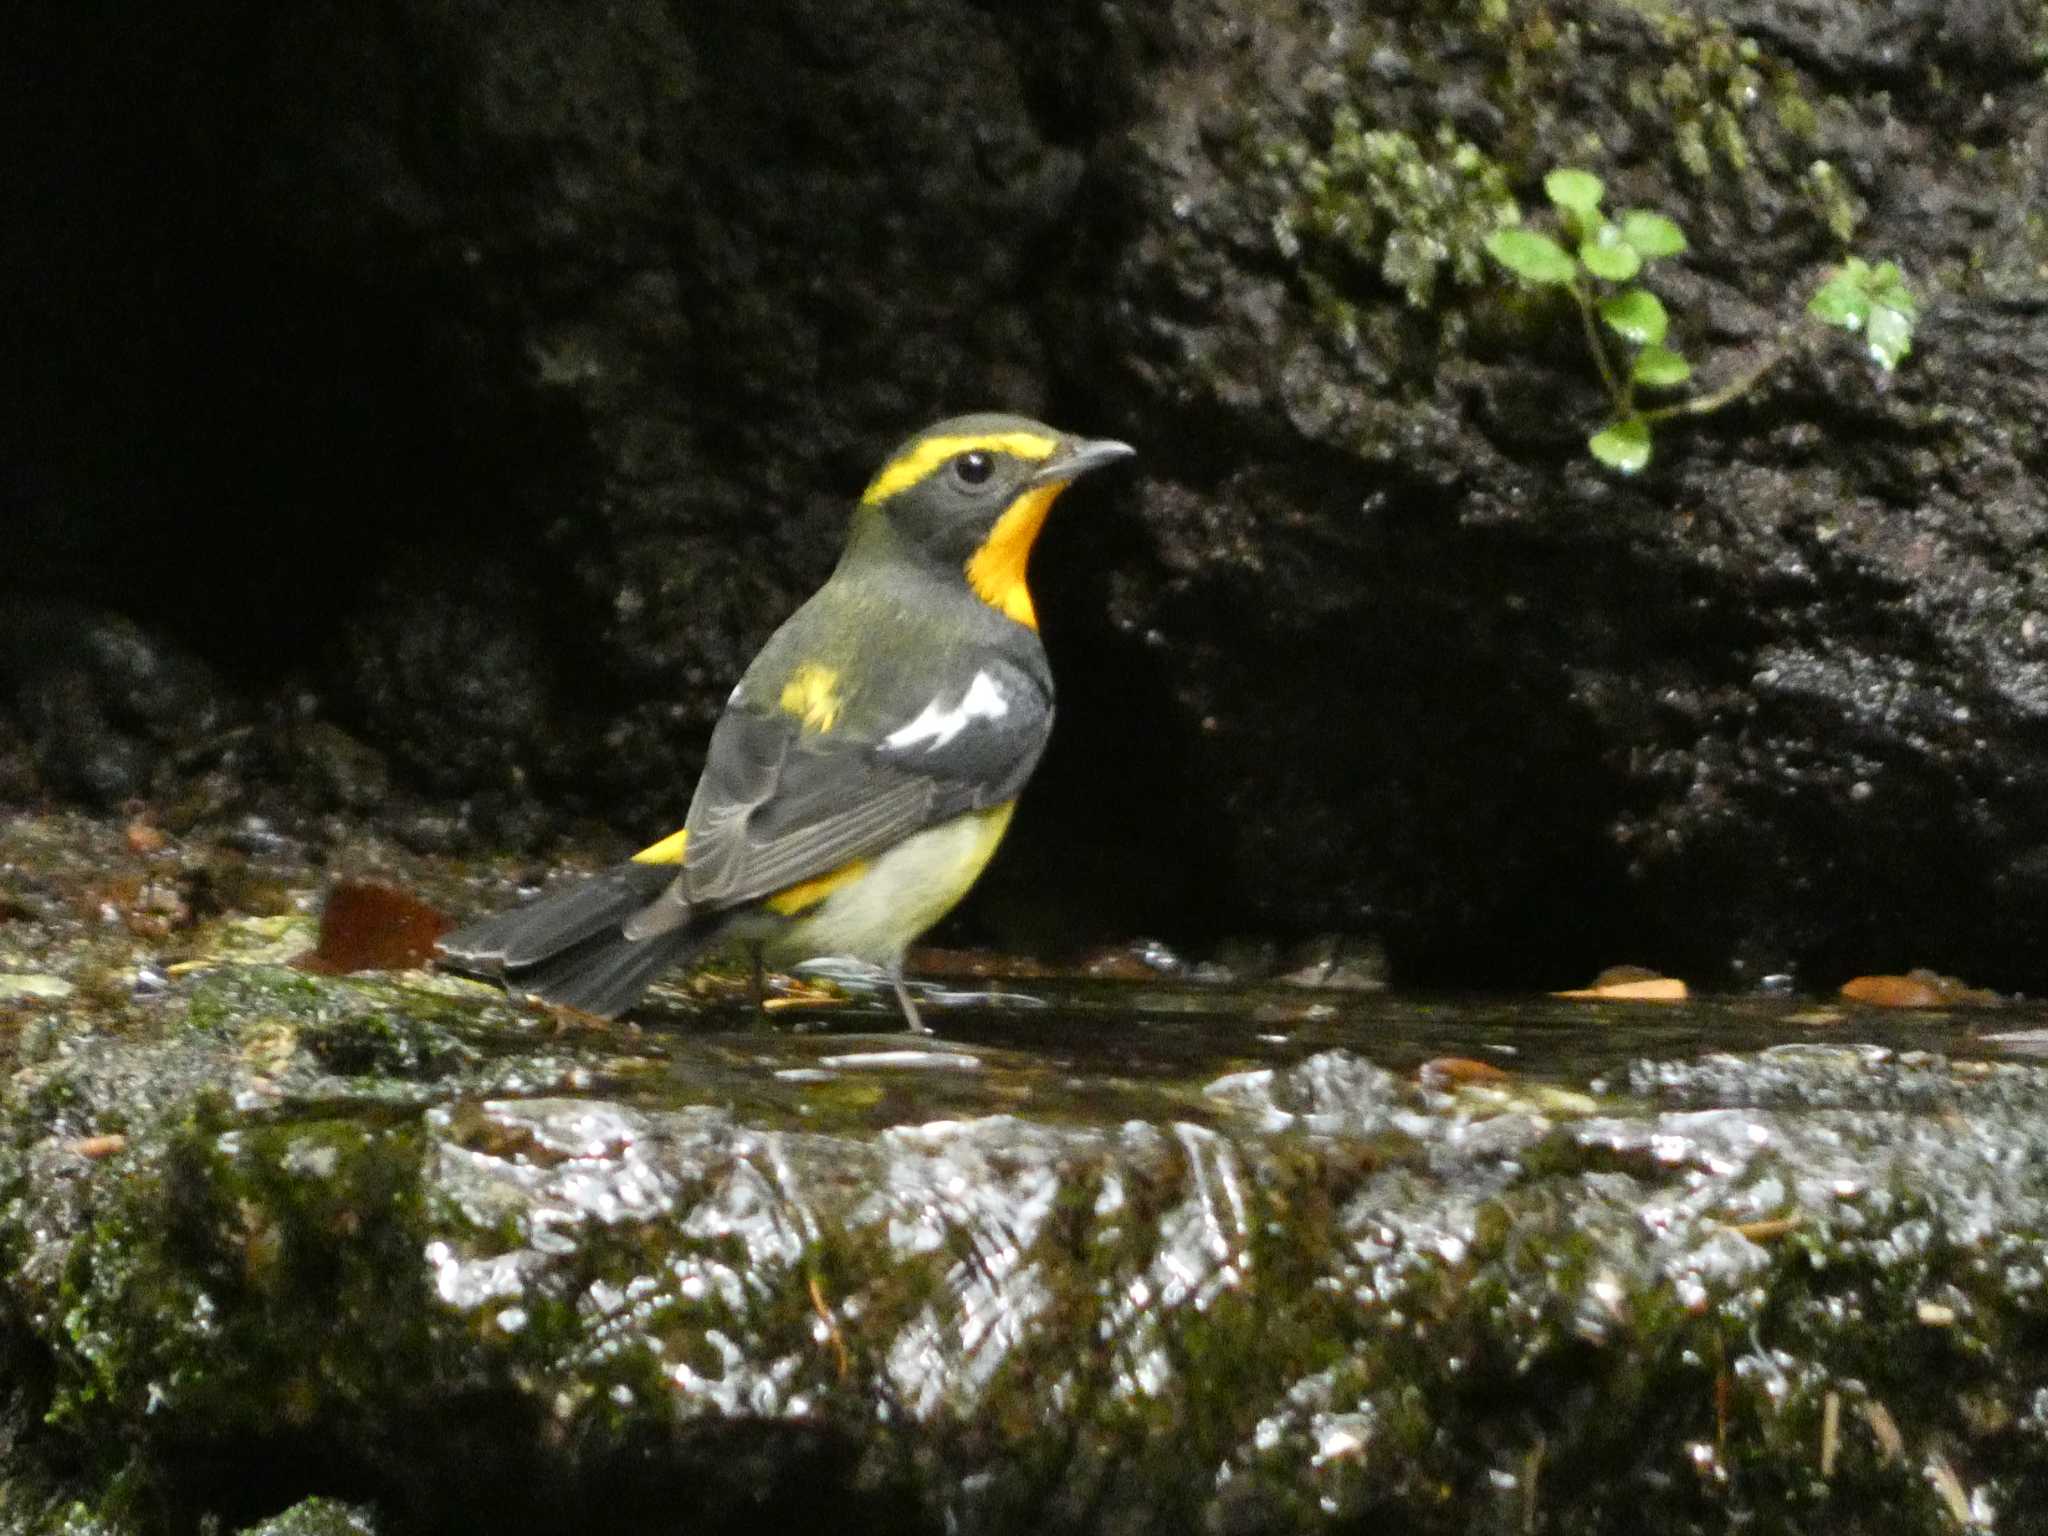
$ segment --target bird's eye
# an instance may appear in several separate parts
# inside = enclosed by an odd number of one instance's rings
[[[972,450],[958,456],[954,462],[954,471],[958,479],[967,486],[978,487],[988,482],[993,473],[994,466],[991,454],[980,450]]]

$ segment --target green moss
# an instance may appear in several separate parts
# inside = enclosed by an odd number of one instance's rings
[[[186,1017],[190,1029],[232,1043],[244,1066],[273,1078],[293,1068],[345,1077],[419,1083],[457,1079],[505,1052],[520,1048],[538,1027],[534,1017],[482,991],[445,992],[376,977],[338,978],[315,976],[275,965],[234,965],[207,972],[195,980]]]
[[[1521,217],[1511,188],[1529,185],[1561,156],[1600,172],[1614,170],[1608,141],[1618,129],[1638,163],[1617,191],[1635,197],[1644,159],[1663,157],[1696,189],[1694,201],[1668,208],[1682,224],[1711,231],[1747,224],[1749,211],[1708,206],[1796,195],[1841,243],[1853,238],[1865,214],[1856,197],[1811,151],[1830,101],[1812,95],[1800,73],[1714,15],[1659,0],[1631,0],[1567,18],[1539,0],[1468,0],[1445,18],[1364,21],[1346,43],[1340,67],[1352,80],[1322,130],[1282,120],[1285,107],[1250,108],[1237,120],[1238,156],[1319,332],[1336,339],[1361,367],[1360,383],[1381,399],[1403,396],[1402,377],[1423,381],[1446,346],[1458,345],[1472,311],[1445,303],[1448,289],[1488,284],[1482,253],[1487,237]],[[1431,94],[1388,85],[1387,55],[1398,57],[1416,83],[1438,78],[1434,57],[1448,46],[1495,57],[1485,90],[1501,126],[1481,147],[1444,121],[1418,126],[1413,113]],[[1401,311],[1427,311],[1437,332],[1417,357],[1386,333],[1392,306],[1378,300],[1382,289],[1399,295]],[[1354,443],[1361,405],[1328,412],[1314,405],[1306,414],[1334,439]],[[1611,67],[1617,45],[1631,57],[1626,83],[1589,103],[1586,76]]]
[[[1334,114],[1328,144],[1314,153],[1303,143],[1281,143],[1268,150],[1268,164],[1284,177],[1284,196],[1273,226],[1282,253],[1322,280],[1330,293],[1329,271],[1355,265],[1374,272],[1418,309],[1432,306],[1442,277],[1471,287],[1484,279],[1484,240],[1494,231],[1517,216],[1505,170],[1443,124],[1425,144],[1400,131],[1366,129],[1356,108],[1344,106]]]
[[[332,985],[306,974],[275,965],[233,965],[206,972],[193,985],[186,1017],[189,1028],[229,1041],[240,1037],[258,1020],[278,1018],[295,1024],[317,1023],[329,1005]]]
[[[0,1487],[0,1529],[12,1536],[132,1536],[137,1526],[115,1519],[83,1501],[44,1496],[29,1487],[28,1480],[10,1476]]]
[[[1867,206],[1826,160],[1815,160],[1800,177],[1800,189],[1816,215],[1840,243],[1846,246],[1852,241],[1867,212]]]
[[[1794,140],[1811,143],[1818,134],[1818,111],[1812,100],[1806,96],[1796,74],[1784,67],[1774,67],[1770,70],[1772,99],[1779,127]]]
[[[319,1497],[308,1499],[277,1515],[244,1529],[240,1536],[373,1536],[379,1527],[367,1510],[331,1499]]]
[[[1583,98],[1585,75],[1613,68],[1610,59],[1590,51],[1588,44],[1614,30],[1624,12],[1646,27],[1662,60],[1635,64],[1618,97],[1633,120],[1630,135],[1649,148],[1661,141],[1688,176],[1701,182],[1729,172],[1739,179],[1764,173],[1778,179],[1795,175],[1816,135],[1822,104],[1808,94],[1799,73],[1717,17],[1657,0],[1622,0],[1611,12],[1560,25],[1538,0],[1520,0],[1508,25],[1478,30],[1499,39],[1501,57],[1489,96],[1504,118],[1508,160],[1525,173],[1534,161],[1602,162],[1606,158],[1597,122],[1561,115],[1556,104]]]
[[[474,1067],[482,1057],[446,1027],[406,1012],[377,1009],[317,1023],[302,1031],[300,1039],[322,1069],[339,1075],[393,1077],[416,1081],[442,1077]]]
[[[417,1136],[341,1123],[224,1132],[225,1105],[201,1100],[150,1163],[132,1163],[125,1178],[108,1186],[87,1238],[72,1251],[61,1295],[67,1351],[51,1418],[80,1427],[184,1422],[221,1435],[307,1422],[387,1392],[433,1355],[421,1287]]]

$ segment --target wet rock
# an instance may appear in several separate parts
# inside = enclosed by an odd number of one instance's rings
[[[293,723],[285,733],[286,772],[295,790],[312,809],[343,811],[361,815],[377,813],[392,797],[392,784],[386,756],[330,721],[314,719]]]
[[[0,1003],[0,1363],[10,1421],[43,1428],[0,1444],[0,1473],[91,1514],[142,1480],[171,1524],[233,1529],[331,1486],[358,1490],[342,1520],[404,1530],[490,1523],[572,1530],[602,1498],[617,1528],[813,1526],[997,1532],[1061,1528],[1318,1530],[1376,1520],[1419,1530],[1661,1532],[1781,1519],[1935,1533],[1954,1507],[2027,1511],[2048,1492],[2048,1440],[2030,1428],[2040,1379],[2048,1069],[1987,1055],[1923,1015],[1859,1015],[1890,1039],[1774,1046],[1798,1005],[1751,998],[1659,1008],[1639,1025],[1585,1025],[1583,1007],[1331,994],[1278,1037],[1258,1017],[1272,991],[1166,979],[1115,989],[1017,977],[1044,1007],[934,1003],[940,1041],[905,1042],[882,999],[787,1010],[763,1028],[739,997],[663,986],[635,1025],[575,1030],[456,977],[327,978],[280,964],[312,939],[311,917],[212,917],[151,990],[88,986],[29,1015]],[[78,896],[123,845],[123,825],[53,821],[0,829],[9,868],[32,857],[48,904],[8,920],[2,942],[69,976],[153,953],[149,940],[78,923]],[[450,869],[384,854],[409,887],[447,891]],[[310,894],[320,873],[278,863],[276,877]]]
[[[244,1528],[240,1536],[377,1536],[381,1528],[369,1508],[326,1498],[310,1498],[283,1512]]]
[[[540,725],[554,709],[553,667],[534,628],[518,618],[539,603],[539,594],[500,567],[458,569],[421,563],[396,580],[348,628],[346,672],[349,702],[374,740],[390,743],[410,772],[434,787],[507,790],[538,766]],[[331,748],[324,756],[337,789],[354,792],[363,769],[344,748],[338,756]]]
[[[1905,1502],[1895,1528],[1938,1530],[1940,1494],[1914,1470],[1938,1453],[1968,1497],[2017,1508],[2048,1478],[2048,1449],[2014,1436],[2044,1362],[2025,1340],[2041,1193],[2001,1175],[2048,1096],[2039,1070],[1838,1051],[1667,1065],[1638,1075],[1640,1101],[1428,1094],[1346,1050],[1210,1082],[1206,1125],[1160,1100],[1097,1126],[1034,1118],[1031,1062],[987,1049],[938,1119],[907,1097],[842,1114],[844,1046],[759,1035],[739,1058],[711,1038],[556,1036],[494,1003],[256,969],[220,972],[183,996],[184,1022],[158,1042],[86,1037],[12,1086],[0,1230],[21,1259],[4,1304],[55,1367],[47,1405],[78,1435],[152,1467],[175,1506],[197,1511],[224,1494],[195,1448],[262,1450],[288,1486],[296,1435],[310,1433],[380,1495],[377,1525],[450,1519],[449,1480],[467,1474],[465,1517],[567,1514],[631,1460],[679,1513],[730,1508],[762,1477],[843,1503],[845,1520],[1006,1532],[1049,1501],[1138,1529],[1198,1529],[1254,1502],[1284,1531],[1367,1511],[1518,1530],[1525,1510],[1594,1530],[1688,1530],[1706,1516]],[[1891,1449],[1852,1425],[1825,1487],[1806,1481],[1830,1396],[1891,1421]],[[664,1084],[699,1083],[715,1101],[745,1081],[754,1111],[676,1102]],[[131,1129],[97,1161],[77,1153],[81,1130],[119,1116]],[[465,1428],[449,1438],[389,1431],[454,1416]],[[1618,1488],[1637,1490],[1623,1524],[1603,1516]],[[77,1274],[63,1328],[49,1304]]]
[[[1373,940],[1327,934],[1295,947],[1284,959],[1279,979],[1292,985],[1351,991],[1373,991],[1388,985],[1388,959],[1383,945]]]
[[[1692,973],[1741,979],[1797,966],[1836,972],[1879,930],[2000,977],[2038,974],[2019,914],[2036,906],[2045,801],[2021,743],[2039,730],[2044,694],[2024,651],[2039,490],[1997,423],[2039,414],[2031,381],[2016,397],[2004,379],[2040,315],[2040,276],[2015,269],[2038,132],[2038,83],[2008,88],[2010,65],[1956,41],[2003,34],[2011,16],[1954,29],[1939,6],[1884,12],[1823,5],[1792,19],[1677,12],[1655,29],[1584,7],[1563,24],[1317,7],[1232,18],[1194,4],[1169,8],[1151,34],[1161,58],[1113,165],[1136,226],[1112,254],[1112,331],[1098,348],[1134,441],[1171,443],[1138,497],[1154,557],[1109,584],[1113,623],[1144,641],[1181,709],[1204,726],[1190,741],[1202,837],[1226,836],[1247,898],[1298,923],[1372,911],[1404,975],[1470,983],[1488,954],[1559,955],[1596,939],[1653,946]],[[1657,466],[1636,482],[1594,472],[1579,445],[1600,407],[1568,315],[1500,316],[1464,220],[1430,201],[1455,167],[1499,168],[1523,202],[1571,142],[1621,199],[1677,214],[1696,252],[1669,293],[1708,354],[1776,326],[1843,242],[1896,254],[1928,292],[1926,345],[1893,381],[1841,350],[1799,357],[1748,409],[1659,444]],[[1347,111],[1385,154],[1418,162],[1413,208],[1378,212],[1379,183],[1332,184],[1352,150]],[[1434,212],[1435,299],[1423,307],[1395,267],[1404,214]],[[1965,167],[1948,152],[1955,120],[1997,98],[1981,128],[2004,148]],[[2011,321],[1964,273],[1982,258],[2035,296]],[[1971,80],[1897,96],[1896,75],[1938,53]],[[1313,216],[1368,205],[1329,241]],[[1810,179],[1820,156],[1844,186],[1833,202]],[[1822,892],[1884,890],[1849,912]]]
[[[13,597],[0,607],[0,687],[26,741],[38,775],[51,791],[107,806],[148,793],[170,753],[204,744],[229,723],[234,707],[211,670],[195,657],[121,616],[75,604]]]
[[[26,974],[0,974],[0,1001],[13,1002],[30,999],[54,1001],[70,996],[74,989],[72,984],[57,976],[30,973]]]
[[[1021,69],[997,32],[960,0],[846,7],[797,2],[740,17],[682,18],[645,6],[598,27],[522,12],[479,25],[453,17],[367,28],[345,7],[308,6],[280,70],[296,97],[285,139],[337,179],[294,237],[342,242],[370,265],[431,272],[461,297],[455,327],[486,330],[507,376],[481,387],[530,394],[529,411],[573,475],[535,519],[589,603],[584,647],[604,665],[616,719],[636,693],[673,712],[667,740],[634,773],[674,773],[681,731],[703,730],[767,630],[831,568],[848,495],[909,424],[971,400],[1030,410],[1044,394],[1042,350],[1014,293],[1031,251],[1070,212],[1081,161],[1035,121]],[[446,93],[445,153],[413,139],[403,81],[421,73]],[[527,166],[503,195],[479,198],[472,166],[510,156]],[[513,606],[496,613],[501,642],[552,630],[547,616]],[[354,129],[339,140],[328,112],[341,99]],[[539,311],[529,303],[536,279],[560,297]]]

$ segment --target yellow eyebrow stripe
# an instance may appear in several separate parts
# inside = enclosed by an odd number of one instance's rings
[[[861,497],[862,505],[874,505],[920,482],[955,456],[978,449],[1035,461],[1048,459],[1058,447],[1057,439],[1027,431],[1002,433],[949,435],[923,439],[884,466]]]

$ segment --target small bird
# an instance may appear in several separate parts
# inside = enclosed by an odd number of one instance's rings
[[[751,952],[758,967],[843,955],[885,970],[909,1028],[923,1028],[901,973],[906,948],[961,900],[995,851],[1051,732],[1054,688],[1025,574],[1029,555],[1054,500],[1075,478],[1134,454],[1124,442],[1079,439],[1023,417],[983,413],[944,421],[901,444],[860,496],[841,559],[829,580],[772,635],[732,692],[715,730],[683,827],[617,866],[445,935],[439,944],[450,967],[501,979],[510,989],[606,1018],[629,1008],[663,971],[718,952]]]

